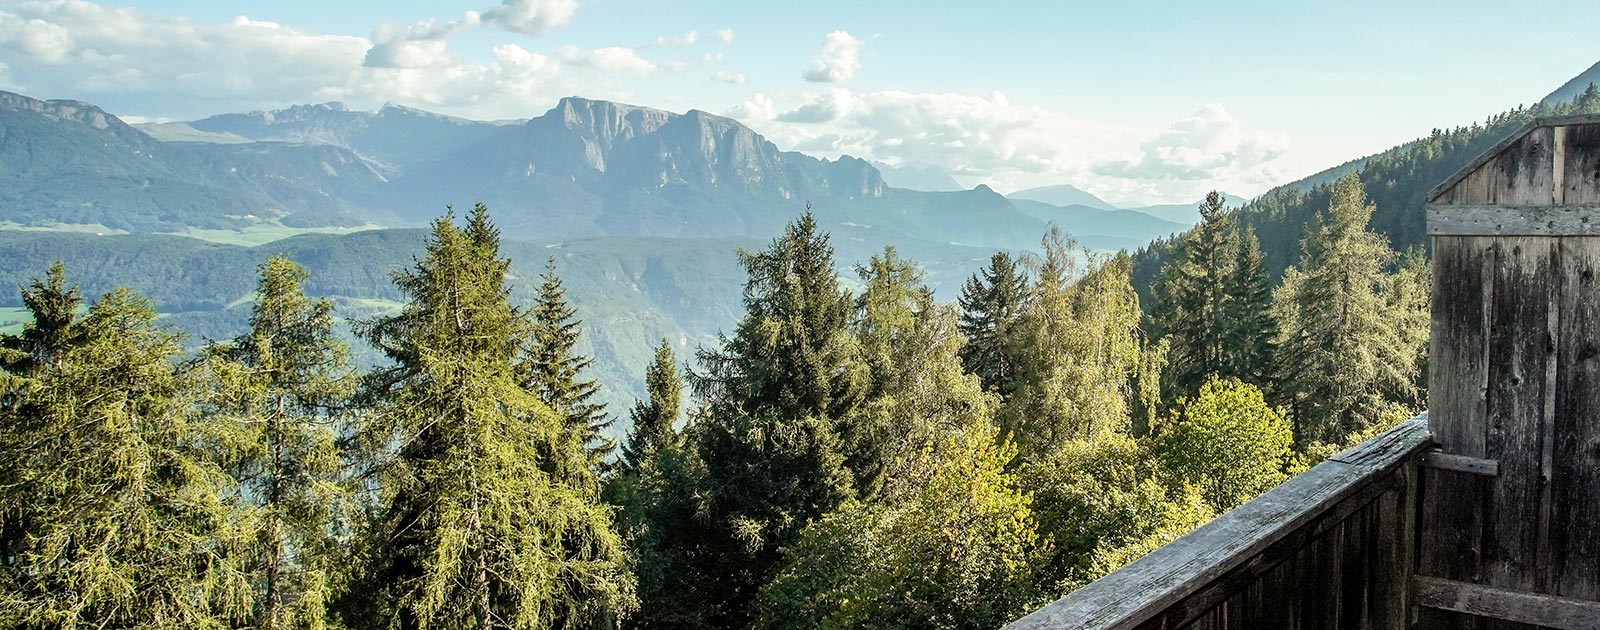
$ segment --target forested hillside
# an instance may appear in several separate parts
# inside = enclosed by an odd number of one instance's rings
[[[1274,292],[1254,234],[1215,192],[1200,209],[1202,224],[1174,242],[1148,326],[1132,278],[1132,257],[1086,252],[1060,229],[1044,233],[1037,256],[994,252],[952,303],[936,299],[925,267],[889,246],[841,277],[836,241],[807,211],[774,237],[724,260],[695,260],[743,277],[725,334],[691,344],[660,338],[637,378],[646,388],[633,406],[604,405],[593,354],[580,343],[631,306],[575,301],[567,281],[625,261],[584,257],[580,241],[533,248],[504,242],[485,205],[439,219],[424,233],[305,237],[285,242],[287,256],[168,237],[117,241],[174,256],[174,267],[105,273],[135,260],[96,244],[77,263],[99,273],[86,288],[72,266],[42,264],[19,296],[32,321],[0,341],[0,514],[0,626],[129,626],[154,617],[187,627],[627,627],[631,628],[996,627],[1163,544],[1421,407],[1429,280],[1421,257],[1402,258],[1366,226],[1375,211],[1353,174],[1333,185],[1329,204],[1302,234],[1302,259]],[[236,289],[245,332],[189,351],[139,292],[110,286],[131,278],[172,300],[212,305],[189,287],[212,273]],[[314,296],[374,281],[377,268],[315,243],[365,237],[410,258],[386,270],[391,307],[367,310],[345,337],[337,331],[348,304]],[[702,278],[644,255],[634,273],[677,273],[685,293],[650,296],[656,303],[695,305],[719,298],[689,293]],[[109,237],[58,236],[22,243],[38,256]],[[605,433],[626,412],[623,440]],[[350,356],[374,353],[370,369],[351,363]]]
[[[1302,229],[1327,207],[1339,170],[1357,173],[1376,207],[1371,223],[1374,230],[1386,237],[1391,247],[1399,251],[1426,247],[1425,193],[1491,147],[1536,117],[1600,112],[1600,92],[1592,86],[1565,102],[1544,102],[1503,112],[1471,126],[1435,130],[1427,136],[1401,145],[1390,151],[1344,165],[1304,181],[1283,185],[1243,205],[1238,214],[1258,235],[1269,271],[1274,278],[1299,260],[1298,240]],[[1137,254],[1136,285],[1148,287],[1168,255],[1171,242],[1160,239]]]

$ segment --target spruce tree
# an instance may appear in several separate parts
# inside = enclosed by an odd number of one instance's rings
[[[32,320],[19,335],[0,338],[0,350],[9,351],[6,355],[0,355],[0,367],[24,372],[41,365],[59,368],[61,358],[67,350],[82,297],[77,285],[66,285],[64,264],[58,260],[50,268],[43,279],[36,278],[20,291],[23,305],[29,310]]]
[[[1226,281],[1224,362],[1219,374],[1224,378],[1234,378],[1253,385],[1270,394],[1275,391],[1273,380],[1275,372],[1275,342],[1278,332],[1271,310],[1271,291],[1259,242],[1250,226],[1240,226],[1235,260]]]
[[[579,436],[538,394],[519,383],[519,355],[535,331],[528,317],[509,303],[508,262],[500,257],[498,236],[482,204],[477,204],[463,230],[448,216],[434,222],[423,256],[412,269],[396,274],[396,284],[411,300],[400,313],[367,326],[368,338],[397,363],[373,380],[375,407],[362,431],[363,445],[375,451],[376,513],[368,541],[369,565],[346,610],[352,622],[388,614],[396,627],[538,628],[601,625],[632,607],[632,587],[608,507],[598,504],[598,485]]]
[[[638,468],[657,448],[673,439],[681,398],[681,385],[671,346],[667,339],[663,338],[655,353],[652,363],[647,367],[645,375],[647,399],[636,402],[630,413],[632,424],[627,441],[622,448],[622,464],[624,473],[635,474]]]
[[[246,620],[253,594],[243,564],[237,505],[230,500],[234,483],[212,459],[207,447],[223,439],[206,418],[191,413],[174,359],[180,348],[177,336],[158,327],[148,300],[121,288],[97,299],[80,322],[72,317],[77,288],[66,288],[58,266],[46,281],[34,283],[28,304],[38,318],[21,337],[32,341],[55,340],[61,343],[31,343],[26,367],[8,367],[10,387],[0,412],[0,527],[4,534],[0,574],[0,624],[9,627],[229,627]]]
[[[997,252],[991,258],[990,265],[967,280],[958,299],[962,310],[960,332],[965,338],[961,359],[966,369],[979,377],[985,390],[1006,393],[1016,375],[1018,361],[1008,340],[1022,314],[1028,294],[1028,279],[1008,252]]]
[[[1212,375],[1226,374],[1230,350],[1228,335],[1231,329],[1228,286],[1238,255],[1238,236],[1220,194],[1212,191],[1200,206],[1201,223],[1176,241],[1171,262],[1164,267],[1153,289],[1157,301],[1152,316],[1156,328],[1169,345],[1168,365],[1164,375],[1165,399],[1169,401],[1191,394]]]
[[[606,414],[604,405],[593,400],[599,391],[598,382],[584,378],[585,371],[592,365],[593,359],[576,353],[575,349],[582,333],[582,324],[575,309],[567,302],[565,290],[557,273],[554,258],[549,258],[532,313],[534,328],[525,353],[521,370],[524,387],[537,392],[544,402],[565,418],[570,430],[579,435],[588,450],[593,463],[599,466],[615,449],[615,442],[601,433],[614,422]]]
[[[694,431],[695,448],[704,468],[705,512],[713,516],[684,579],[707,583],[700,598],[708,604],[702,615],[711,626],[738,627],[748,624],[751,601],[778,565],[783,547],[791,543],[805,524],[853,495],[858,474],[847,467],[840,434],[850,435],[867,380],[848,326],[854,304],[837,282],[829,239],[808,211],[765,250],[739,256],[748,276],[744,292],[745,316],[721,348],[700,351],[701,370],[691,373],[691,384],[709,408]]]
[[[202,408],[214,418],[235,421],[240,432],[234,469],[243,486],[243,498],[259,512],[248,523],[253,526],[252,573],[259,597],[255,626],[266,628],[325,628],[325,603],[330,600],[340,566],[342,498],[340,478],[342,459],[334,425],[354,383],[344,344],[335,338],[332,302],[307,298],[302,289],[308,274],[287,258],[276,255],[259,267],[260,282],[248,332],[228,344],[209,347],[202,361],[209,395]]]

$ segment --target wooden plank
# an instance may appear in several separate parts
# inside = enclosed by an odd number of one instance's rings
[[[1455,581],[1419,576],[1414,579],[1415,596],[1419,605],[1430,608],[1458,612],[1498,620],[1566,630],[1600,630],[1600,602],[1589,601],[1507,589],[1503,589]]]
[[[1487,399],[1488,431],[1484,458],[1498,460],[1500,475],[1491,481],[1490,508],[1484,531],[1484,581],[1489,585],[1525,591],[1540,591],[1542,574],[1535,566],[1546,521],[1541,517],[1542,491],[1547,473],[1543,449],[1553,413],[1556,332],[1555,323],[1560,282],[1556,275],[1558,239],[1535,237],[1504,237],[1497,239],[1498,256],[1488,344],[1490,357]]]
[[[1493,271],[1496,255],[1493,239],[1462,237],[1434,237],[1430,357],[1429,422],[1433,437],[1442,452],[1484,460],[1487,429],[1486,399],[1488,380],[1487,332],[1489,328],[1489,305],[1495,289]],[[1471,581],[1481,580],[1482,531],[1486,492],[1484,477],[1429,469],[1423,473],[1421,532],[1418,565],[1422,574]]]
[[[1600,203],[1600,124],[1567,126],[1564,141],[1564,159],[1562,180],[1563,188],[1562,203],[1571,205]]]
[[[1425,200],[1430,203],[1438,201],[1458,185],[1460,181],[1490,162],[1498,155],[1517,142],[1526,134],[1533,130],[1550,123],[1545,120],[1535,120],[1510,133],[1433,189],[1425,196]]]
[[[1319,532],[1314,523],[1325,522],[1332,528],[1340,519],[1319,520],[1339,511],[1358,509],[1399,481],[1393,473],[1429,446],[1426,418],[1418,417],[1374,438],[1390,446],[1382,454],[1363,452],[1361,466],[1329,460],[1136,561],[1007,626],[1014,629],[1075,628],[1086,630],[1130,630],[1182,603],[1189,614],[1164,627],[1177,628],[1206,614],[1276,565],[1291,558],[1299,546],[1277,544],[1293,537]],[[1218,581],[1228,581],[1232,587],[1213,589]]]
[[[1482,204],[1448,205],[1431,204],[1427,209],[1427,232],[1435,236],[1543,236],[1600,235],[1600,205],[1529,206],[1525,205],[1486,205]]]
[[[1553,176],[1553,128],[1541,127],[1532,130],[1494,158],[1491,164],[1499,181],[1496,194],[1492,197],[1495,203],[1506,205],[1538,205],[1545,206],[1554,204]]]
[[[1497,461],[1463,456],[1447,453],[1434,449],[1424,454],[1423,463],[1427,467],[1440,470],[1447,470],[1492,477],[1499,475],[1499,466]]]
[[[1551,507],[1549,552],[1550,558],[1549,591],[1557,595],[1600,601],[1600,296],[1600,238],[1566,238],[1561,241],[1560,275],[1562,279],[1558,360],[1559,367],[1552,432],[1552,467],[1549,486]]]
[[[1561,205],[1565,203],[1565,187],[1564,183],[1566,152],[1567,127],[1563,126],[1552,127],[1552,204]]]

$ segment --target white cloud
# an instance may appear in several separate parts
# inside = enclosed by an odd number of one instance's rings
[[[841,82],[850,80],[861,67],[860,58],[861,41],[843,30],[836,30],[828,34],[820,51],[813,58],[810,65],[803,75],[804,80],[814,82]]]
[[[431,19],[408,26],[383,23],[374,33],[372,38],[374,43],[364,58],[364,65],[369,67],[418,68],[434,67],[449,64],[453,60],[446,50],[448,39],[480,23],[479,13],[470,11],[460,20],[440,24]]]
[[[772,99],[761,93],[756,93],[749,99],[731,108],[726,112],[727,116],[743,121],[749,125],[756,126],[771,122],[775,117],[775,105]]]
[[[1246,128],[1220,104],[1208,104],[1189,117],[1177,122],[1141,145],[1137,159],[1112,160],[1099,163],[1094,168],[1095,173],[1104,176],[1140,180],[1171,180],[1181,182],[1209,182],[1227,179],[1243,182],[1266,181],[1279,175],[1271,168],[1272,162],[1289,151],[1290,141],[1285,135]]]
[[[556,27],[569,25],[578,7],[578,0],[504,0],[501,6],[483,12],[484,20],[507,30],[532,35],[541,35]]]
[[[691,30],[682,35],[668,36],[659,36],[653,46],[667,48],[684,48],[693,45],[699,41],[700,34],[695,30]]]
[[[728,83],[734,85],[743,85],[747,80],[746,76],[742,73],[732,73],[725,71],[717,71],[710,80]]]
[[[73,41],[67,30],[59,25],[38,19],[22,19],[15,16],[0,17],[0,44],[25,55],[46,63],[58,63],[66,60],[73,47]]]
[[[568,64],[592,68],[607,73],[638,75],[646,74],[657,69],[658,65],[642,57],[634,49],[619,47],[608,47],[586,50],[571,46],[563,46],[557,52],[561,59]]]
[[[717,30],[716,35],[721,42],[725,44],[730,44],[733,42],[735,33],[733,29],[729,28]]]

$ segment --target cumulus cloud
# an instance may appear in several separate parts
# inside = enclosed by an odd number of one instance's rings
[[[608,47],[586,50],[571,46],[565,46],[558,49],[558,54],[563,61],[569,64],[591,68],[608,73],[635,75],[643,75],[657,69],[658,65],[642,57],[633,49],[621,47]]]
[[[742,73],[732,73],[725,71],[717,71],[711,78],[711,80],[727,83],[734,85],[743,85],[747,80],[746,76]]]
[[[734,30],[730,28],[723,29],[720,29],[715,33],[720,41],[725,44],[729,44],[733,42],[734,38]]]
[[[424,68],[448,64],[451,60],[446,50],[448,39],[480,23],[479,13],[469,11],[461,20],[439,23],[431,19],[408,26],[383,24],[375,32],[372,38],[374,43],[365,56],[363,64],[369,67]]]
[[[1141,154],[1137,159],[1109,161],[1097,165],[1094,170],[1099,174],[1115,177],[1148,179],[1215,180],[1223,175],[1249,172],[1283,155],[1289,148],[1289,140],[1285,135],[1244,128],[1221,104],[1208,104],[1191,116],[1175,123],[1140,147]]]
[[[754,126],[762,126],[763,123],[772,121],[775,117],[775,103],[771,98],[758,92],[750,98],[731,108],[725,112],[727,116],[737,119]]]
[[[827,34],[822,48],[813,58],[810,65],[803,74],[804,80],[812,82],[841,82],[850,80],[861,67],[860,58],[861,41],[843,30],[836,30]]]
[[[507,30],[532,35],[541,35],[556,27],[569,25],[578,7],[578,0],[504,0],[501,5],[483,13],[484,20]]]
[[[775,119],[780,122],[803,123],[822,123],[837,120],[849,113],[854,106],[856,99],[850,91],[845,89],[835,89],[811,102],[794,109],[777,114]]]

